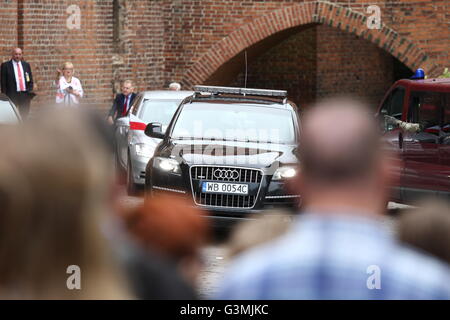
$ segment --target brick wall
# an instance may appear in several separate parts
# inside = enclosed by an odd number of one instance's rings
[[[85,88],[87,101],[94,103],[100,108],[108,108],[120,80],[130,77],[136,81],[138,90],[162,88],[170,81],[180,81],[187,87],[198,82],[209,83],[231,82],[239,75],[243,51],[247,48],[252,62],[269,60],[278,68],[290,71],[284,84],[281,78],[270,78],[269,66],[260,64],[260,74],[266,78],[267,85],[287,88],[295,91],[293,86],[311,88],[309,79],[296,78],[291,61],[305,61],[304,51],[296,49],[296,39],[285,40],[298,32],[291,32],[295,28],[308,26],[313,23],[327,25],[324,32],[318,27],[316,52],[317,70],[316,94],[312,94],[310,88],[293,94],[308,97],[321,96],[330,92],[346,90],[346,84],[333,75],[323,57],[330,58],[330,41],[340,38],[337,44],[350,43],[354,46],[360,37],[373,44],[362,47],[368,59],[354,56],[354,62],[345,71],[348,75],[359,74],[364,68],[368,71],[359,76],[360,85],[357,92],[365,92],[360,88],[374,89],[366,94],[373,100],[388,85],[390,74],[385,72],[390,63],[386,51],[410,68],[423,66],[434,75],[449,65],[450,33],[450,2],[446,0],[380,0],[328,1],[274,0],[270,1],[252,0],[69,0],[0,0],[0,43],[2,60],[7,60],[12,46],[23,45],[26,59],[32,64],[40,97],[33,102],[33,108],[37,103],[54,100],[51,84],[56,68],[67,60],[73,61]],[[380,5],[382,13],[383,30],[370,31],[364,26],[367,18],[366,7],[370,4]],[[67,6],[77,4],[81,9],[81,30],[66,29]],[[352,54],[345,50],[349,45],[341,45],[339,51],[341,56]],[[286,32],[286,39],[266,40]],[[380,67],[375,70],[368,66],[367,60]],[[257,83],[255,75],[249,81]]]
[[[317,54],[316,97],[325,97],[330,95],[347,94],[355,96],[364,99],[375,108],[383,97],[386,91],[395,80],[393,72],[394,58],[389,54],[368,41],[361,39],[356,36],[325,25],[321,25],[317,27]]]
[[[9,48],[2,52],[3,62],[11,57],[9,51],[13,45],[23,47],[25,61],[31,63],[38,96],[33,102],[33,105],[54,101],[54,88],[52,84],[56,75],[56,71],[66,61],[72,61],[75,67],[75,76],[80,79],[85,91],[85,101],[101,107],[110,102],[112,95],[112,75],[111,60],[113,47],[112,36],[113,21],[112,16],[112,0],[82,1],[60,1],[42,0],[38,2],[29,0],[19,0],[12,4],[17,8],[15,12],[11,9],[8,14],[9,19],[19,21],[20,32],[13,32],[17,36],[15,42],[4,43],[2,40],[2,48]],[[67,20],[71,14],[66,12],[69,5],[78,5],[81,10],[81,29],[67,29]],[[9,33],[8,27],[2,28],[2,39]],[[2,14],[5,9],[1,9]]]
[[[249,62],[247,86],[287,90],[290,98],[299,105],[306,105],[314,101],[318,98],[340,94],[350,94],[366,100],[375,107],[394,80],[393,68],[394,58],[386,52],[378,48],[373,44],[357,37],[325,25],[316,25],[296,33],[275,46],[264,52],[254,60]],[[227,84],[234,86],[244,86],[245,72],[241,71],[234,80]],[[241,58],[241,70],[244,70],[245,62]],[[214,84],[220,84],[219,80]]]
[[[17,12],[18,10],[18,6],[17,1],[9,0],[0,0],[0,6],[2,7],[0,10],[0,23],[2,27],[0,29],[0,53],[2,57],[10,56],[12,47],[17,46],[18,22],[18,16]]]
[[[390,53],[411,68],[421,66],[435,75],[440,73],[449,62],[448,51],[450,44],[449,11],[450,2],[439,0],[426,1],[406,0],[399,1],[393,0],[379,1],[365,0],[343,1],[237,1],[230,0],[221,2],[213,1],[173,1],[174,5],[182,15],[181,23],[174,21],[171,34],[181,40],[184,45],[194,50],[180,52],[177,48],[168,44],[165,52],[177,53],[177,63],[171,68],[172,72],[169,76],[184,80],[186,84],[205,81],[214,76],[215,71],[245,48],[254,44],[277,31],[281,31],[300,24],[320,22],[369,40]],[[371,31],[367,29],[367,19],[370,15],[365,11],[369,5],[379,5],[384,29]]]
[[[118,90],[120,81],[124,79],[130,79],[134,80],[138,91],[157,88],[163,86],[165,80],[165,60],[164,51],[167,27],[168,22],[165,18],[165,1],[158,1],[138,0],[130,1],[120,0],[121,9],[117,14],[124,18],[122,30],[119,31],[119,47],[114,54],[114,77],[117,91]]]
[[[274,89],[287,90],[289,98],[296,103],[300,105],[314,101],[316,92],[317,60],[316,27],[311,27],[292,36],[273,47],[262,53],[255,59],[249,60],[247,83],[247,87],[255,87],[269,89]],[[245,72],[240,72],[235,80],[229,85],[236,86],[244,86],[245,78]],[[241,68],[244,69],[244,62]]]

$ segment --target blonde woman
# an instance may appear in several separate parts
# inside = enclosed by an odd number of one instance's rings
[[[74,65],[70,62],[66,62],[63,67],[62,72],[59,68],[57,71],[57,76],[55,82],[57,88],[56,99],[56,103],[60,105],[71,106],[78,106],[82,97],[83,97],[84,93],[81,83],[79,79],[73,76],[74,72]]]
[[[3,146],[0,161],[0,299],[128,299],[133,298],[127,279],[105,235],[104,224],[108,216],[107,204],[110,194],[109,186],[113,183],[108,153],[101,137],[89,123],[90,113],[82,116],[73,109],[52,111],[52,117],[44,116],[20,127],[0,128],[1,135],[8,138]]]

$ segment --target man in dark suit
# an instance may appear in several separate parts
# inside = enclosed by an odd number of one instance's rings
[[[22,50],[19,48],[14,48],[12,54],[12,59],[1,64],[1,91],[11,99],[18,108],[23,118],[26,118],[29,112],[30,102],[34,95],[33,90],[33,80],[31,68],[29,64],[23,60]]]
[[[130,108],[136,96],[134,92],[134,86],[132,80],[125,80],[122,84],[121,91],[122,89],[122,94],[117,94],[113,104],[108,115],[108,123],[112,124],[119,118],[127,115]]]

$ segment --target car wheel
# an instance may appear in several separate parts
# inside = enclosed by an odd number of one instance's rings
[[[131,165],[130,156],[128,156],[127,167],[127,182],[126,184],[127,188],[127,192],[129,196],[133,196],[137,195],[137,187],[133,180],[132,166]]]

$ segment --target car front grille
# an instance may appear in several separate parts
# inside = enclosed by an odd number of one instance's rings
[[[201,166],[196,166],[191,168],[191,175],[192,179],[197,180],[202,180],[224,182],[249,183],[260,183],[262,178],[262,174],[260,170],[254,169],[227,167]],[[237,172],[239,178],[235,178],[231,175],[228,176],[224,175],[221,176],[214,173],[219,169],[221,173],[230,172]]]
[[[213,166],[194,166],[190,168],[190,173],[193,190],[193,196],[194,200],[197,205],[227,208],[233,208],[250,209],[254,207],[259,191],[262,178],[262,174],[261,170],[248,168]],[[223,194],[207,193],[203,193],[198,186],[203,181],[239,183],[248,183],[246,184],[257,186],[258,193],[246,195]]]

